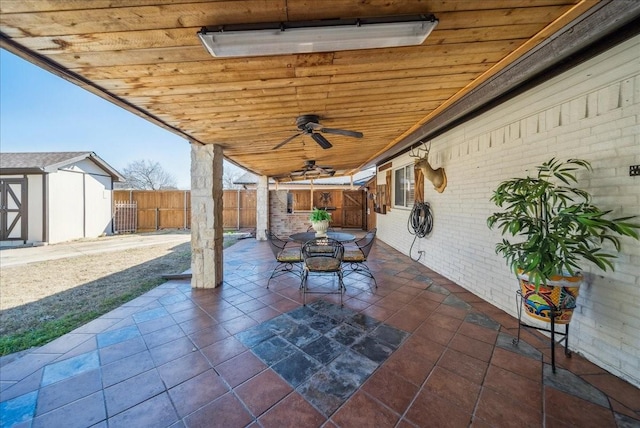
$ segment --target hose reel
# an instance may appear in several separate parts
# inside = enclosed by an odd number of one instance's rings
[[[414,239],[410,249],[409,256],[414,261],[418,261],[424,253],[420,252],[418,258],[414,259],[411,255],[413,246],[418,238],[423,238],[427,236],[431,233],[433,226],[433,217],[430,205],[428,202],[415,202],[408,219],[407,227],[410,234],[414,235]]]

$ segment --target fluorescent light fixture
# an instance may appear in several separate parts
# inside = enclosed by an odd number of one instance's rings
[[[320,20],[314,21],[270,23],[205,27],[197,34],[211,55],[218,57],[258,56],[381,48],[421,45],[439,21],[432,14],[373,18]]]

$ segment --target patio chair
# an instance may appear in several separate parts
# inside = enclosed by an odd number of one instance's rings
[[[301,247],[298,245],[293,245],[289,248],[285,248],[291,242],[282,240],[270,231],[266,230],[266,235],[271,249],[276,261],[276,265],[267,283],[267,288],[269,288],[269,284],[272,279],[288,273],[295,273],[300,279],[302,275],[302,266]]]
[[[339,241],[329,238],[316,238],[305,243],[302,247],[303,271],[301,285],[303,292],[303,305],[306,305],[306,295],[315,293],[320,294],[340,294],[340,304],[343,305],[343,296],[345,289],[343,281],[342,264],[342,260],[344,252],[344,247]],[[309,291],[308,280],[309,274],[324,275],[336,275],[338,279],[338,287],[337,291]]]
[[[373,279],[376,288],[378,288],[376,280],[366,263],[369,254],[375,240],[377,229],[375,228],[367,232],[364,237],[354,242],[355,246],[345,249],[343,260],[345,277],[353,273],[357,273],[370,278]]]

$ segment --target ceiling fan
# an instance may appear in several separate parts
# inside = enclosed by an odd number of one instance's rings
[[[322,166],[316,165],[316,160],[306,160],[303,168],[299,170],[293,171],[288,175],[291,177],[298,177],[315,176],[313,177],[322,176],[333,176],[336,171],[332,167],[328,166]]]
[[[364,136],[361,132],[339,129],[323,127],[319,122],[319,116],[315,115],[301,115],[296,120],[296,126],[300,132],[297,133],[286,139],[274,147],[273,150],[278,149],[300,135],[310,135],[313,140],[324,149],[328,149],[332,147],[332,144],[320,133],[324,133],[340,135],[357,138],[361,138]]]

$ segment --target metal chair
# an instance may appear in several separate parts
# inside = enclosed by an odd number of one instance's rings
[[[268,242],[276,261],[276,265],[267,283],[267,288],[269,288],[270,279],[289,273],[294,273],[301,278],[302,274],[302,269],[301,265],[302,261],[301,251],[301,247],[296,245],[286,249],[288,243],[290,242],[282,240],[270,231],[269,230],[265,230]]]
[[[301,283],[301,287],[303,291],[303,305],[306,305],[306,294],[340,294],[340,304],[343,305],[343,294],[345,290],[343,281],[342,264],[342,260],[344,252],[344,247],[339,241],[329,238],[316,238],[305,243],[302,247],[303,270]],[[338,291],[310,291],[308,285],[308,278],[309,274],[328,275],[336,275],[338,278]]]
[[[375,240],[377,229],[375,228],[367,232],[364,237],[354,242],[356,246],[355,248],[346,248],[344,254],[343,260],[344,266],[344,275],[345,277],[353,273],[358,273],[373,279],[376,288],[378,287],[376,280],[367,264],[366,264],[368,256]]]

